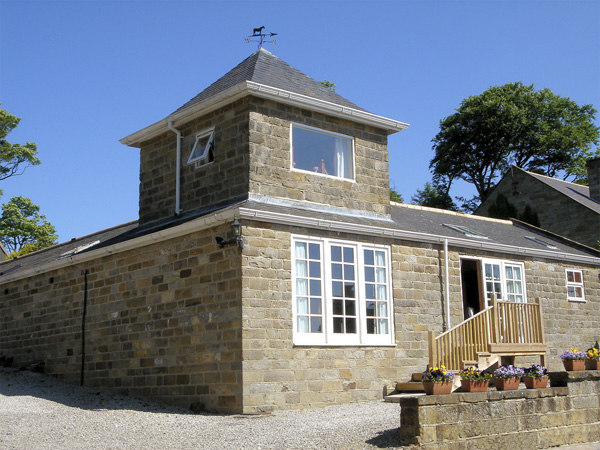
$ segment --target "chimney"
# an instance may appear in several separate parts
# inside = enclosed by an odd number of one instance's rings
[[[600,202],[600,157],[588,160],[586,166],[587,166],[589,187],[590,193],[590,197],[595,200]]]

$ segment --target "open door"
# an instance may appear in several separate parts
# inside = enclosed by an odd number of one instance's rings
[[[481,311],[484,307],[482,300],[483,296],[481,293],[481,265],[479,260],[461,259],[461,282],[462,286],[463,314],[465,320]]]

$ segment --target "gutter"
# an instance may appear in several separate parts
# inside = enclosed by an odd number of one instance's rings
[[[140,148],[143,142],[147,141],[169,130],[169,122],[177,121],[181,122],[190,120],[201,115],[208,113],[234,101],[249,95],[299,107],[364,124],[386,130],[388,135],[401,131],[408,128],[408,124],[364,111],[359,110],[277,88],[249,81],[244,81],[209,98],[180,111],[176,111],[164,119],[121,139],[120,142],[125,145]]]
[[[181,211],[180,206],[180,196],[181,174],[181,132],[173,127],[171,117],[168,120],[168,128],[172,131],[176,133],[177,138],[176,161],[176,182],[175,205],[175,215],[179,215]]]

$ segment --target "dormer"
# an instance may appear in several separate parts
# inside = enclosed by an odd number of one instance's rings
[[[389,216],[389,181],[387,135],[406,129],[406,124],[367,112],[268,52],[262,47],[229,72],[166,118],[121,140],[124,144],[140,148],[140,226],[149,226],[170,220],[175,216],[202,213],[242,201],[251,197],[277,199],[309,206],[316,204],[356,212]]]

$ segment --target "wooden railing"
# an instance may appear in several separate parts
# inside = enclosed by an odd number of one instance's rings
[[[526,355],[544,355],[546,348],[541,305],[539,299],[532,303],[521,303],[498,301],[492,296],[491,307],[486,309],[451,329],[436,337],[434,332],[429,332],[429,366],[434,368],[444,364],[449,370],[463,370],[466,361],[478,361],[479,353],[489,353],[503,356]]]

